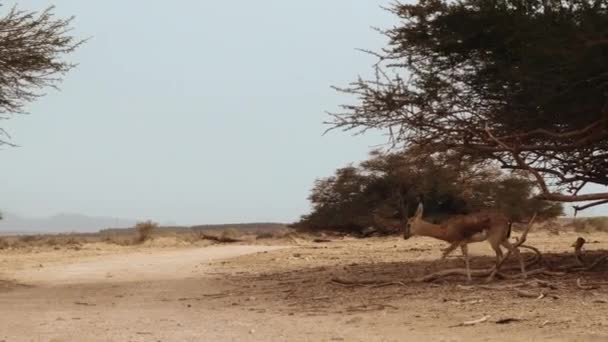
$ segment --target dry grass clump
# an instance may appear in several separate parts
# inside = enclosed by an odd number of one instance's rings
[[[34,247],[38,248],[51,247],[55,249],[67,248],[78,249],[82,246],[81,245],[87,242],[87,240],[77,234],[69,233],[71,234],[41,235],[32,235],[12,236],[8,236],[0,238],[0,249],[11,249],[30,248]]]

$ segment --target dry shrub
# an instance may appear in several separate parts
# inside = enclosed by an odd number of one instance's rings
[[[11,246],[10,242],[6,239],[4,238],[0,238],[0,250],[7,249],[11,247]]]
[[[136,233],[137,234],[136,238],[136,242],[138,243],[142,243],[150,239],[154,230],[159,226],[158,223],[149,220],[142,222],[138,222],[135,227]]]
[[[579,218],[575,219],[571,222],[571,226],[572,226],[575,232],[584,233],[589,233],[597,231],[602,232],[608,232],[608,217],[591,217],[589,218]]]
[[[545,231],[553,235],[559,235],[560,233],[561,225],[555,220],[549,220],[534,226],[533,229],[536,230],[541,231]]]
[[[585,219],[576,218],[571,221],[569,225],[573,228],[574,232],[581,233],[589,233],[589,228],[586,223]]]
[[[43,241],[42,241],[45,245],[53,247],[53,246],[57,246],[61,243],[58,240],[52,237],[51,237],[49,238],[48,238]]]
[[[20,236],[19,239],[20,242],[26,244],[30,244],[38,241],[42,239],[42,237],[38,235],[23,235],[25,236]]]
[[[233,228],[227,228],[229,229],[225,229],[221,234],[221,238],[232,239],[238,239],[241,234],[237,229]]]
[[[596,231],[607,232],[608,232],[608,217],[594,217],[587,219],[588,224],[593,227]]]
[[[134,239],[130,236],[121,236],[117,234],[107,234],[109,235],[104,235],[101,239],[101,241],[108,244],[112,244],[120,246],[129,246],[134,244]]]
[[[177,235],[177,238],[185,242],[190,243],[195,243],[201,240],[202,240],[201,232],[199,231],[194,230],[191,232]]]
[[[72,245],[70,246],[76,245],[80,245],[84,242],[82,240],[74,236],[68,236],[67,239],[65,239],[64,243],[67,245]]]
[[[256,235],[256,239],[272,239],[276,237],[274,233],[272,232],[261,232]]]
[[[281,230],[278,230],[274,231],[258,232],[256,235],[256,239],[277,239],[284,238],[289,232],[290,231]]]

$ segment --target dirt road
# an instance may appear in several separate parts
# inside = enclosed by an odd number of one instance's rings
[[[142,281],[155,281],[192,278],[190,277],[205,275],[205,271],[211,269],[209,264],[213,261],[280,249],[285,247],[277,246],[256,246],[235,245],[231,246],[215,246],[203,248],[167,251],[155,249],[130,253],[126,255],[111,255],[72,263],[28,268],[12,273],[11,276],[21,282],[36,285],[48,285],[52,286],[63,285],[113,283],[118,283]]]
[[[152,248],[110,250],[102,246],[90,246],[78,251],[43,251],[0,255],[0,279],[14,279],[0,285],[0,341],[422,341],[608,341],[608,285],[581,291],[575,281],[580,277],[586,282],[608,282],[608,273],[605,269],[568,276],[539,279],[552,284],[550,288],[527,287],[522,289],[534,294],[545,294],[540,298],[521,297],[511,286],[516,282],[503,281],[488,289],[481,283],[467,284],[461,277],[434,284],[409,282],[413,277],[447,267],[460,266],[463,261],[456,257],[443,264],[436,262],[441,244],[429,239],[402,240],[394,238],[364,240],[343,240],[320,244],[310,242],[287,248],[280,246],[230,246],[180,249]],[[564,234],[558,237],[533,233],[528,240],[547,253],[566,251],[576,235]],[[493,259],[488,247],[478,243],[473,249],[472,267],[487,266]],[[608,234],[584,236],[594,243],[588,249],[608,249]],[[334,279],[367,280],[380,281],[381,286],[337,284]],[[548,255],[548,262],[560,263],[570,262],[571,256]],[[486,322],[470,326],[458,324],[487,316]],[[506,319],[506,324],[496,324]]]
[[[214,312],[212,308],[198,305],[194,308],[191,302],[222,290],[222,279],[213,276],[211,262],[239,256],[278,250],[286,247],[279,246],[242,246],[237,245],[169,251],[154,249],[114,255],[86,256],[76,261],[61,257],[61,252],[42,254],[39,258],[29,256],[27,262],[20,264],[19,270],[2,269],[0,279],[12,279],[11,283],[5,284],[5,292],[0,291],[0,341],[198,341],[213,337],[213,341],[223,336],[223,320],[233,321],[232,314]]]

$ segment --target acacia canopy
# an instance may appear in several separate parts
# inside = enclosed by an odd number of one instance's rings
[[[388,37],[389,45],[379,52],[371,52],[379,58],[374,79],[357,79],[348,87],[336,89],[357,96],[357,101],[352,105],[345,105],[341,112],[332,114],[331,127],[347,130],[381,129],[390,131],[392,143],[406,147],[421,146],[439,151],[454,151],[495,161],[505,169],[524,170],[534,179],[540,190],[539,199],[564,202],[584,202],[577,210],[608,202],[608,192],[591,192],[582,190],[589,184],[608,186],[608,0],[509,0],[503,1],[481,0],[446,1],[440,0],[422,0],[415,4],[394,4],[388,9],[400,19],[399,24],[382,32]]]

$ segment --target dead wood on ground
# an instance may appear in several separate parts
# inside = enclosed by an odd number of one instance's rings
[[[201,233],[200,232],[199,237],[204,240],[209,240],[221,243],[231,243],[242,242],[243,240],[228,237],[222,236],[217,236]]]

